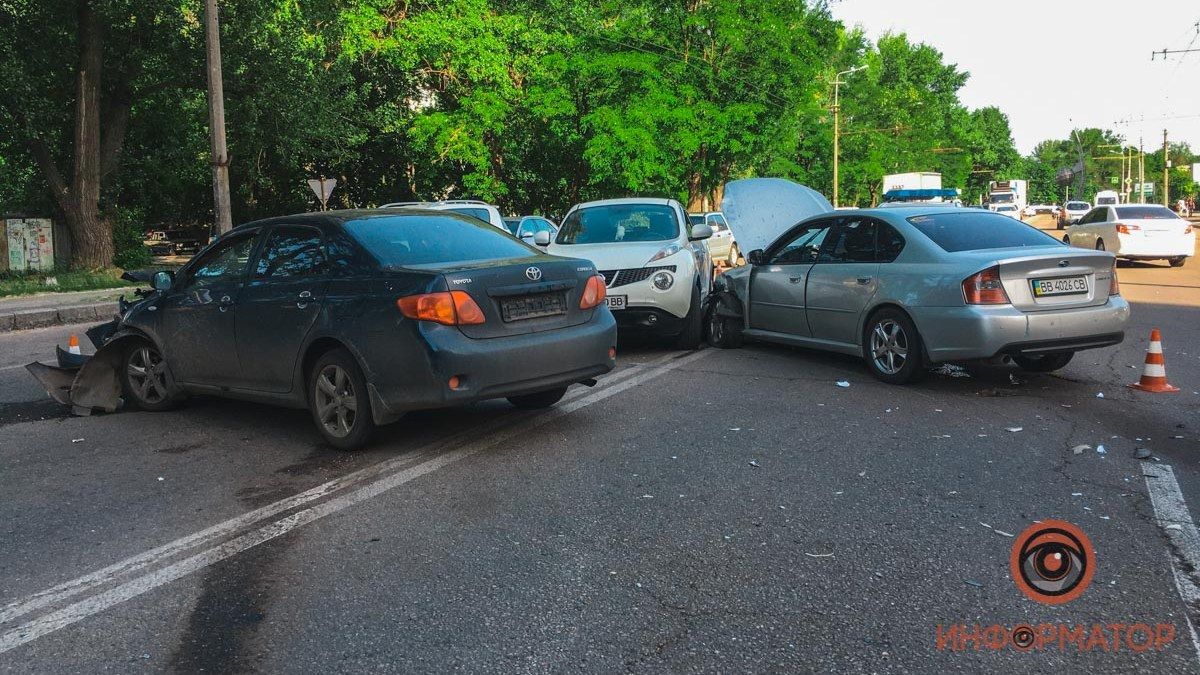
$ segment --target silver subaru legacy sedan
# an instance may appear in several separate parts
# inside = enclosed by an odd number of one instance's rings
[[[1066,366],[1076,351],[1120,344],[1131,310],[1120,294],[1112,253],[1074,249],[1018,220],[982,210],[930,204],[871,209],[834,211],[822,197],[808,188],[778,179],[748,179],[727,185],[723,208],[735,236],[749,251],[747,265],[718,276],[708,303],[706,325],[711,345],[734,348],[747,338],[863,356],[875,378],[891,383],[908,383],[924,375],[932,364],[979,359],[1012,364],[1031,371],[1047,372]]]

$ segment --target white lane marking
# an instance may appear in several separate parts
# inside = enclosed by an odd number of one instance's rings
[[[20,369],[27,367],[25,364],[18,364],[15,365],[0,366],[0,371],[4,371]]]
[[[630,370],[634,374],[619,384],[613,384],[570,403],[564,404],[501,430],[491,436],[471,443],[459,449],[441,454],[418,464],[358,487],[352,491],[309,507],[163,568],[148,573],[108,590],[44,615],[0,634],[0,654],[86,618],[139,595],[286,533],[296,528],[364,501],[496,445],[655,378],[703,356],[708,352],[701,351],[671,359],[670,363],[654,369],[639,368]],[[160,555],[144,564],[161,560]]]
[[[31,612],[59,602],[79,593],[114,581],[119,577],[194,548],[228,536],[281,513],[302,506],[409,464],[432,452],[450,445],[457,445],[466,436],[491,434],[496,428],[513,423],[514,417],[481,425],[433,442],[404,455],[384,461],[319,485],[303,492],[235,517],[132,557],[125,559],[86,575],[57,585],[0,607],[0,625]],[[631,376],[643,372],[680,357],[676,351],[642,364],[633,364],[599,378],[597,388],[577,387],[562,400],[567,402],[595,392]]]
[[[1185,562],[1193,569],[1200,570],[1200,534],[1191,516],[1171,466],[1167,465],[1143,462],[1142,471],[1159,527],[1163,530]],[[1200,607],[1200,589],[1188,572],[1179,569],[1173,555],[1168,554],[1170,566],[1178,594],[1185,604],[1185,617],[1198,659],[1200,659],[1200,642],[1190,617],[1191,613]]]

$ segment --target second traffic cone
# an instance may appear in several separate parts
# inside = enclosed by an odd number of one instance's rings
[[[1139,382],[1129,385],[1129,387],[1153,393],[1165,393],[1178,392],[1179,388],[1170,385],[1167,381],[1165,371],[1165,363],[1162,351],[1160,330],[1152,329],[1149,346],[1146,354],[1143,372]]]
[[[69,339],[68,344],[68,353],[75,355],[81,355],[81,351],[78,339],[76,335],[72,334]]]

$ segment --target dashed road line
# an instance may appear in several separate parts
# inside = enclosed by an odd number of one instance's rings
[[[1192,518],[1171,466],[1143,461],[1142,471],[1159,527],[1164,531],[1178,555],[1191,569],[1200,570],[1200,534]],[[1200,657],[1200,639],[1191,620],[1191,613],[1200,607],[1200,590],[1192,576],[1180,568],[1173,555],[1169,554],[1169,563],[1177,591],[1186,608],[1184,615],[1198,660]]]

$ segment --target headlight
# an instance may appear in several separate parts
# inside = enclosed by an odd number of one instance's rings
[[[671,272],[663,270],[654,274],[651,279],[654,286],[656,289],[663,291],[670,289],[674,282],[674,276]]]
[[[669,245],[660,250],[651,258],[647,262],[647,264],[657,261],[675,254],[682,250],[682,246],[677,242]]]

